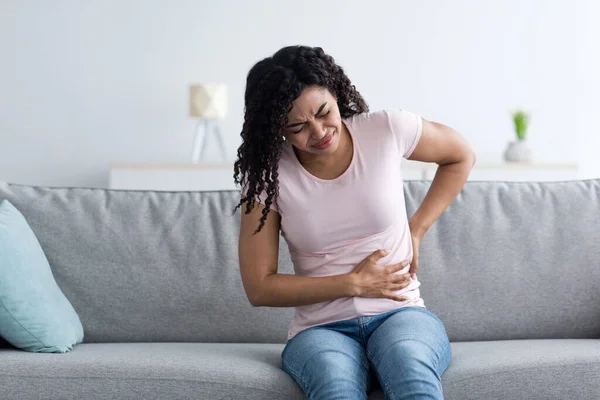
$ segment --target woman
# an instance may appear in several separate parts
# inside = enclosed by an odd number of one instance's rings
[[[290,46],[257,63],[248,73],[245,97],[245,116],[235,169],[235,180],[243,189],[239,251],[241,274],[245,291],[253,306],[296,307],[282,356],[282,367],[312,399],[365,399],[377,379],[389,399],[442,399],[441,377],[451,361],[450,345],[443,323],[423,305],[417,277],[419,244],[427,230],[460,192],[475,161],[475,155],[465,140],[455,131],[444,125],[428,121],[409,111],[395,110],[369,112],[367,104],[335,61],[320,48]],[[423,202],[409,222],[406,214],[400,165],[402,157],[440,164],[437,173]],[[296,275],[278,274],[277,267],[280,230],[288,245]]]

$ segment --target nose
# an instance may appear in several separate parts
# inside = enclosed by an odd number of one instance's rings
[[[315,140],[319,140],[326,136],[327,130],[326,125],[325,127],[323,123],[314,121],[311,125],[311,135]]]

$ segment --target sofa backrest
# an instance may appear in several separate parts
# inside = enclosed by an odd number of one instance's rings
[[[252,307],[247,300],[240,278],[237,248],[240,214],[231,214],[240,197],[237,191],[193,192],[164,192],[113,190],[86,188],[54,188],[0,183],[0,199],[7,199],[22,212],[37,236],[48,258],[57,282],[80,316],[85,330],[85,342],[181,341],[200,342],[261,342],[284,343],[294,310],[282,308]],[[443,320],[452,341],[540,338],[600,338],[600,180],[569,182],[529,183],[468,182],[459,196],[427,233],[421,246],[419,277],[424,304]],[[430,182],[412,181],[404,183],[407,211],[411,216],[425,195]],[[281,239],[279,263],[280,273],[294,273],[285,242]]]

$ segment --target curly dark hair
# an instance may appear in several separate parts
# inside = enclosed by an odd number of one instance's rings
[[[245,92],[245,110],[244,121],[241,133],[242,143],[237,151],[238,158],[234,165],[234,181],[246,191],[233,213],[246,202],[245,214],[250,213],[261,193],[266,192],[265,207],[255,234],[261,230],[266,220],[270,206],[277,200],[279,192],[278,165],[284,141],[282,131],[287,122],[287,115],[291,109],[293,101],[300,96],[304,89],[313,86],[326,88],[336,97],[341,117],[345,118],[368,111],[368,105],[340,66],[336,64],[334,58],[324,52],[321,47],[289,46],[281,49],[272,56],[264,59],[255,64],[248,73]]]

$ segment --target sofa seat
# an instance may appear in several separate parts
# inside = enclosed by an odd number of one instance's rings
[[[303,394],[290,377],[280,369],[281,344],[179,343],[87,343],[76,346],[72,352],[61,354],[37,354],[20,351],[13,348],[0,348],[0,384],[4,398],[27,399],[212,399],[303,399]],[[453,360],[443,379],[445,398],[449,400],[462,399],[568,399],[573,398],[600,399],[600,341],[587,339],[561,339],[557,340],[524,340],[452,343]],[[381,391],[376,389],[368,399],[384,399]]]
[[[452,343],[453,357],[452,364],[442,379],[446,400],[495,399],[517,400],[580,399],[600,399],[600,340],[592,339],[558,339],[554,340],[520,340]]]

